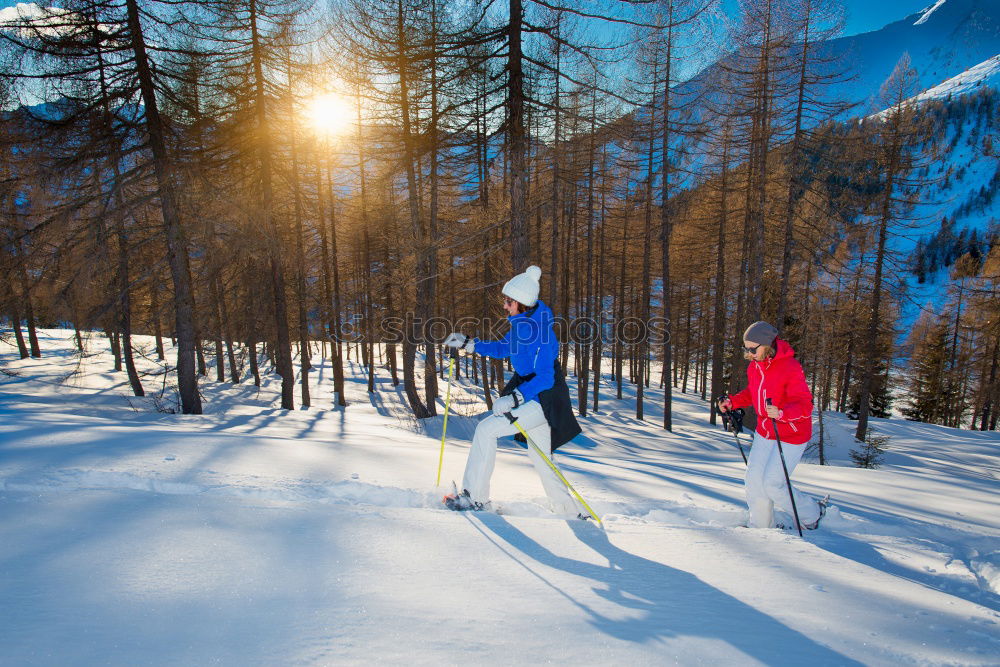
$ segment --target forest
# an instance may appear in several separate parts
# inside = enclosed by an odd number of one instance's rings
[[[992,87],[951,99],[909,103],[920,91],[905,53],[873,99],[841,99],[826,93],[852,77],[851,63],[823,46],[842,29],[835,6],[815,0],[744,0],[732,16],[713,0],[634,2],[339,0],[314,5],[300,0],[71,0],[61,8],[27,10],[0,25],[0,313],[22,357],[39,357],[38,327],[105,332],[136,396],[158,381],[136,371],[133,335],[154,336],[159,359],[172,340],[178,412],[202,413],[199,383],[257,383],[266,372],[281,377],[282,409],[314,408],[309,373],[316,354],[332,360],[339,406],[345,406],[343,363],[352,356],[366,366],[371,393],[377,374],[403,386],[409,407],[418,419],[436,415],[448,361],[440,343],[451,330],[488,338],[504,328],[500,287],[531,263],[542,267],[542,298],[558,316],[563,368],[576,377],[575,406],[582,416],[629,383],[636,388],[635,416],[652,400],[664,405],[662,429],[673,430],[671,402],[675,392],[700,394],[715,424],[714,397],[742,386],[745,369],[740,334],[753,320],[773,321],[798,352],[819,411],[837,410],[857,418],[856,439],[865,440],[870,420],[896,409],[911,419],[971,429],[996,430],[1000,409],[1000,224],[967,230],[949,216],[926,220],[926,196],[963,177],[947,163],[960,149],[995,161],[999,106]],[[483,386],[487,404],[509,370],[501,363],[469,356],[456,369]],[[990,179],[952,204],[959,218],[989,208],[1000,180],[996,167]],[[934,302],[917,302],[913,286],[937,284]]]

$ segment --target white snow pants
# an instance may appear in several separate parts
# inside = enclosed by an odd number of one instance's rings
[[[490,415],[479,422],[475,431],[472,448],[468,457],[462,484],[474,501],[485,503],[489,500],[490,481],[495,465],[498,438],[518,433],[517,427],[504,416]],[[554,513],[575,516],[580,511],[565,486],[555,473],[529,444],[527,453],[540,478]],[[519,424],[542,452],[551,458],[551,432],[540,403],[532,400],[511,411]]]
[[[753,528],[768,528],[773,526],[773,508],[775,504],[790,517],[794,516],[789,498],[789,494],[776,441],[767,439],[755,432],[745,475],[745,493],[750,515],[749,526]],[[818,503],[810,496],[798,492],[792,486],[800,523],[804,525],[813,523],[819,519],[820,511]],[[789,477],[804,453],[806,445],[792,445],[781,443]]]

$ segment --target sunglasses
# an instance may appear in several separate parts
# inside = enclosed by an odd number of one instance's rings
[[[758,345],[753,347],[748,347],[744,346],[743,349],[744,349],[746,353],[751,354],[751,355],[756,353],[757,351],[761,346],[762,345]]]
[[[504,299],[504,304],[509,306],[510,305],[517,303],[515,300],[509,297],[505,296]]]

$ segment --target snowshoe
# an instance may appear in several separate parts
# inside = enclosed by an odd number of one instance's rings
[[[829,504],[830,498],[829,494],[822,499],[818,501],[820,514],[817,520],[810,524],[803,525],[803,528],[807,530],[814,530],[818,528],[820,523],[825,515]]]
[[[480,511],[484,509],[483,504],[472,500],[468,491],[463,489],[463,492],[459,492],[453,482],[453,493],[448,494],[443,497],[443,503],[449,509],[455,511]]]
[[[816,530],[826,513],[827,507],[829,506],[830,496],[828,495],[818,501],[820,512],[819,518],[814,522],[802,525],[803,530]],[[792,526],[787,526],[781,523],[776,523],[775,527],[782,530],[787,530],[792,528]]]

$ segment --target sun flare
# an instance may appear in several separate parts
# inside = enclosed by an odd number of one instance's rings
[[[319,133],[332,136],[343,133],[350,125],[352,121],[352,107],[343,97],[332,93],[315,97],[307,103],[305,112],[311,126]]]

